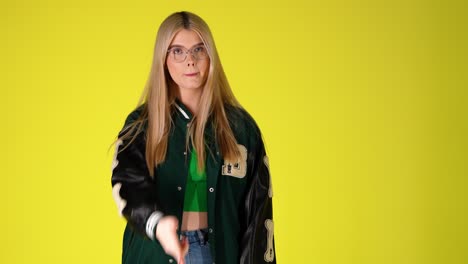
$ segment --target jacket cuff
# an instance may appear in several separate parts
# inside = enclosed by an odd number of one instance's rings
[[[163,213],[159,211],[156,211],[152,213],[148,219],[146,225],[146,233],[149,238],[154,241],[155,239],[155,233],[156,227],[159,221],[163,216]]]

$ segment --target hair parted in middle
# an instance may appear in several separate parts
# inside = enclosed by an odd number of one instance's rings
[[[189,128],[186,140],[186,149],[191,140],[198,157],[198,169],[203,171],[206,155],[204,133],[208,118],[212,116],[213,126],[215,133],[216,141],[225,160],[236,161],[240,159],[241,155],[235,138],[227,118],[224,105],[228,105],[241,108],[231,89],[221,64],[211,31],[204,20],[191,12],[182,11],[171,14],[161,24],[158,31],[155,44],[152,65],[148,79],[138,105],[144,105],[141,116],[129,128],[121,138],[127,138],[132,134],[136,136],[141,129],[143,124],[147,121],[148,127],[146,137],[146,163],[151,176],[154,176],[154,168],[165,160],[168,143],[169,132],[173,122],[171,116],[171,106],[175,104],[176,94],[176,88],[166,66],[167,53],[170,44],[176,34],[182,29],[191,30],[198,34],[205,46],[210,60],[208,73],[199,101],[198,111],[193,117],[192,124]],[[136,129],[138,133],[132,133]]]

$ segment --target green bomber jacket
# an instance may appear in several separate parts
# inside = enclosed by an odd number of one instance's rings
[[[243,157],[239,162],[233,164],[225,162],[215,141],[212,123],[208,121],[205,132],[207,151],[205,170],[207,177],[207,208],[210,247],[214,263],[223,264],[241,263],[245,264],[276,263],[273,231],[272,198],[272,191],[268,160],[260,130],[254,120],[244,109],[226,105],[225,111]],[[182,217],[185,188],[189,166],[191,147],[186,148],[186,133],[193,117],[190,111],[178,98],[171,106],[171,116],[173,121],[169,135],[168,147],[165,161],[154,168],[154,178],[150,176],[145,160],[146,136],[146,127],[132,140],[118,140],[114,160],[111,180],[114,198],[121,213],[127,220],[123,241],[122,263],[134,264],[153,263],[176,263],[174,259],[165,253],[159,242],[152,234],[147,232],[149,219],[156,211],[166,215],[172,215],[179,219],[179,231]],[[119,136],[143,113],[144,104],[129,114]]]

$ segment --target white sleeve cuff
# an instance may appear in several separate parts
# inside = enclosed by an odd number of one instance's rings
[[[163,217],[163,213],[159,211],[156,211],[152,213],[148,219],[146,225],[146,233],[148,237],[152,240],[155,240],[155,228],[160,219]]]

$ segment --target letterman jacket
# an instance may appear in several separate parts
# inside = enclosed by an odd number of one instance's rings
[[[273,230],[272,207],[272,189],[268,161],[260,131],[254,120],[245,110],[231,106],[225,106],[227,116],[243,158],[234,164],[225,162],[215,141],[212,123],[208,121],[205,133],[207,151],[205,167],[207,178],[207,207],[210,248],[214,263],[225,264],[241,263],[245,264],[276,263]],[[136,264],[141,263],[176,263],[174,259],[165,253],[159,242],[152,233],[147,231],[150,218],[163,214],[176,216],[179,220],[179,231],[182,218],[186,179],[188,174],[191,146],[187,151],[185,146],[187,129],[193,116],[182,102],[177,98],[171,109],[173,124],[170,131],[166,160],[154,168],[154,178],[150,177],[145,160],[145,134],[146,126],[129,145],[129,138],[123,142],[119,139],[117,143],[111,179],[114,198],[120,212],[127,220],[123,241],[122,263]],[[119,136],[139,117],[145,104],[129,114]]]

